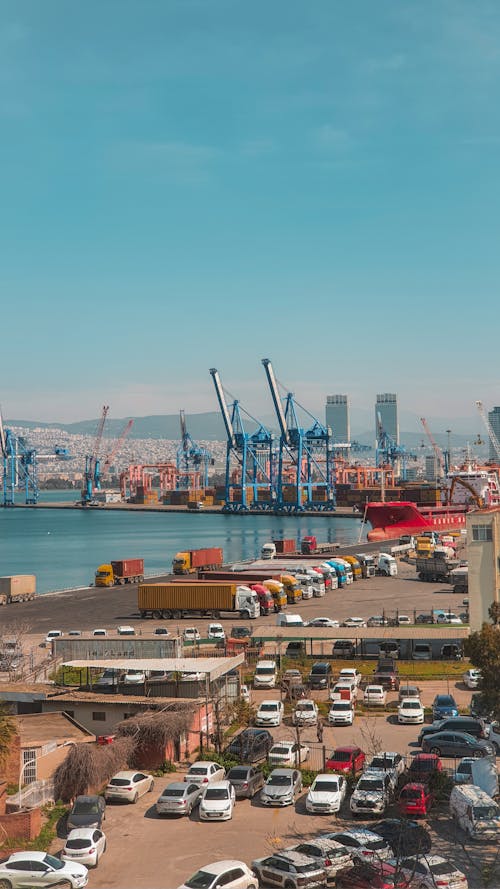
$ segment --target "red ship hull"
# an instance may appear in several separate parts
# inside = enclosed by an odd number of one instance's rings
[[[435,507],[418,507],[415,503],[407,501],[395,502],[373,502],[367,504],[365,516],[365,520],[372,525],[372,529],[367,536],[369,541],[394,539],[404,534],[417,534],[427,530],[434,530],[442,532],[465,529],[467,509],[463,506]]]

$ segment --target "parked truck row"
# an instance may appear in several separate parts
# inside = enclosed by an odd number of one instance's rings
[[[245,620],[257,618],[260,614],[259,600],[257,594],[247,586],[228,582],[195,581],[148,584],[139,584],[138,589],[138,608],[141,618],[152,617],[156,619],[181,619],[185,617],[195,616],[218,618],[224,613],[237,614]]]

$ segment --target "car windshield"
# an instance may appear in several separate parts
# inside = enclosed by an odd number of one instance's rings
[[[337,792],[339,788],[338,786],[338,782],[334,781],[327,781],[324,780],[320,781],[316,781],[312,789],[316,792]]]
[[[316,708],[314,708],[314,704],[311,702],[303,702],[297,704],[296,709],[298,711],[305,711],[309,710],[312,711]]]
[[[329,758],[332,761],[340,762],[349,761],[350,757],[350,754],[343,751],[334,751]]]
[[[280,706],[276,703],[263,703],[259,708],[261,712],[273,712],[278,710]]]
[[[470,775],[472,774],[472,763],[468,762],[464,762],[460,764],[457,770],[457,772]]]
[[[267,667],[257,666],[255,671],[257,675],[270,675],[275,673],[275,668],[271,666],[270,667],[266,666]]]
[[[270,755],[274,756],[278,755],[279,756],[287,756],[291,754],[291,750],[289,748],[283,747],[278,747],[276,746],[271,749],[270,754]]]
[[[368,839],[363,839],[362,844],[371,850],[376,851],[383,849],[385,849],[386,845],[385,841],[381,839],[374,839],[366,838]]]
[[[228,776],[229,780],[246,780],[248,776],[248,770],[245,768],[234,768],[229,771]]]
[[[227,788],[221,788],[209,787],[205,793],[205,800],[223,800],[229,798],[229,792]]]
[[[375,791],[384,790],[384,784],[382,780],[378,779],[370,780],[368,777],[360,780],[357,786],[356,790],[367,791]]]
[[[418,799],[421,797],[421,792],[414,788],[408,787],[404,787],[401,792],[400,797],[411,800]]]
[[[456,706],[455,702],[453,698],[449,696],[439,696],[435,702],[435,706],[448,707],[454,707]]]
[[[268,781],[268,785],[277,786],[285,786],[290,785],[291,781],[290,777],[283,775],[271,775]]]
[[[394,762],[392,757],[380,755],[381,756],[374,756],[370,764],[370,768],[385,770],[393,767]]]
[[[485,819],[489,819],[498,818],[500,815],[500,811],[497,806],[492,805],[492,806],[485,805],[483,806],[473,806],[473,812],[474,818],[480,820]]]
[[[65,865],[65,863],[59,859],[49,854],[46,854],[43,860],[45,864],[49,865],[51,867],[56,870],[62,869]]]
[[[185,885],[191,889],[208,889],[216,879],[215,875],[201,870],[200,870],[186,881]]]
[[[435,770],[436,766],[436,761],[433,757],[428,759],[414,759],[411,764],[410,769],[414,772],[426,772]]]
[[[192,766],[189,770],[189,775],[206,775],[207,771],[207,767],[200,767]]]
[[[169,789],[168,787],[163,790],[161,796],[164,797],[174,798],[178,798],[183,797],[184,791],[179,789]]]
[[[402,704],[402,708],[405,709],[421,709],[421,704],[417,701],[404,701]]]
[[[441,876],[448,875],[454,872],[454,868],[447,862],[440,862],[429,865],[430,872],[435,876]]]
[[[76,838],[74,839],[68,839],[66,842],[66,848],[70,849],[79,850],[88,848],[92,843],[91,838]]]
[[[348,702],[335,702],[332,707],[332,710],[337,711],[349,711],[353,708],[351,708],[351,704]]]
[[[110,780],[109,784],[112,786],[126,786],[130,784],[130,779],[118,778],[114,778]]]
[[[93,801],[77,801],[74,806],[73,810],[73,814],[99,814],[99,808],[97,802]]]

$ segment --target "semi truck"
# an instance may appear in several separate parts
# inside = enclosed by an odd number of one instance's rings
[[[223,552],[221,548],[215,547],[210,548],[189,550],[178,552],[175,556],[172,562],[172,569],[174,574],[180,575],[184,575],[196,572],[198,570],[207,570],[221,568],[223,561]]]
[[[36,575],[13,575],[9,576],[0,577],[0,605],[4,605],[16,603],[20,603],[32,600],[36,597]]]
[[[451,572],[458,567],[459,563],[458,559],[448,559],[442,555],[436,553],[426,558],[417,558],[416,563],[416,570],[418,575],[421,580],[432,582],[453,582]]]
[[[118,560],[101,565],[96,569],[95,576],[95,586],[104,587],[109,587],[129,583],[139,583],[144,581],[144,559],[137,559]]]
[[[260,616],[260,608],[257,594],[247,586],[228,582],[178,581],[169,583],[143,584],[138,585],[138,608],[141,618],[152,617],[156,619],[179,619],[196,615],[206,617],[219,618],[223,612],[237,613],[246,621]]]
[[[255,583],[250,587],[257,595],[259,602],[261,615],[267,615],[278,610],[275,606],[274,598],[267,587],[260,583]]]

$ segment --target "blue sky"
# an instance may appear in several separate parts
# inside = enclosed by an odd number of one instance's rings
[[[217,366],[225,385],[254,413],[270,413],[270,402],[260,358],[271,357],[278,377],[321,416],[326,393],[348,392],[356,406],[370,409],[376,392],[397,391],[402,407],[429,416],[474,417],[473,400],[498,404],[498,318],[500,170],[500,5],[486,0],[352,0],[240,2],[236,0],[107,0],[70,3],[65,0],[5,0],[0,11],[0,180],[1,196],[2,384],[0,396],[7,417],[67,420],[96,416],[105,401],[115,416],[217,409],[208,368]]]

